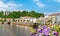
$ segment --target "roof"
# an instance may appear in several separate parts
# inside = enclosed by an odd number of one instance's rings
[[[56,16],[60,15],[60,13],[57,13],[49,15],[50,16]]]

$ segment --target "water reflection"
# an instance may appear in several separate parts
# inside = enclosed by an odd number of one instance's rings
[[[0,36],[30,36],[30,34],[29,27],[21,26],[16,25],[18,26],[15,25],[11,25],[13,26],[6,24],[0,24]]]

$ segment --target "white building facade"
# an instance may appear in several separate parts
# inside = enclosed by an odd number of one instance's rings
[[[56,16],[56,23],[59,24],[60,24],[60,14]]]

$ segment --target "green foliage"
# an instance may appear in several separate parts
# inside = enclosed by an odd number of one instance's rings
[[[34,11],[29,11],[31,12],[25,11],[20,12],[22,11],[13,11],[8,14],[10,15],[5,15],[4,16],[3,11],[0,12],[0,17],[5,18],[18,18],[24,16],[30,16],[35,18],[42,17],[40,16],[44,17],[44,14],[42,13],[38,13]]]
[[[3,17],[3,11],[0,11],[0,17]]]
[[[57,25],[52,28],[54,29],[58,32],[60,32],[60,25],[57,26]]]
[[[30,13],[29,11],[29,16],[37,18],[40,17],[44,17],[44,14],[42,13],[36,13],[35,11],[31,11]]]

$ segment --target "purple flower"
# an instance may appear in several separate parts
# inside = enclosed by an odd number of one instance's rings
[[[47,28],[47,26],[43,26],[43,29]]]
[[[45,36],[49,36],[51,34],[49,32],[45,34]]]
[[[48,26],[47,30],[50,31],[51,30]]]
[[[47,36],[51,36],[49,35],[44,35]]]
[[[52,34],[58,36],[59,35],[57,31],[53,31]]]
[[[40,33],[42,33],[43,29],[41,29],[37,31]]]
[[[42,33],[39,33],[39,36],[42,36]]]
[[[50,31],[46,29],[44,29],[42,33],[45,34],[49,33]]]
[[[31,36],[40,36],[36,33],[32,33]]]

